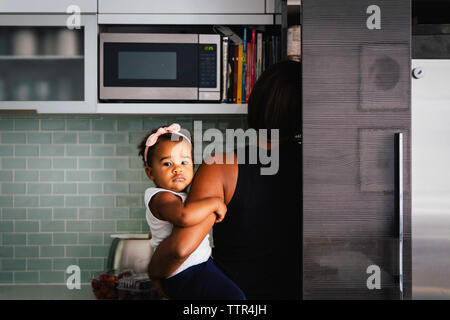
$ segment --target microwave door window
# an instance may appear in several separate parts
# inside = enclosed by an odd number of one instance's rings
[[[118,53],[118,79],[149,79],[156,80],[160,79],[165,80],[177,80],[177,52],[136,52],[124,51]]]
[[[109,43],[104,43],[104,66],[103,70],[104,82],[104,87],[150,87],[183,88],[194,88],[198,87],[198,44],[151,43],[119,43],[111,42]]]

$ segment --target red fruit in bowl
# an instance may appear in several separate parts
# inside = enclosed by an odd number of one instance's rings
[[[99,280],[95,279],[92,279],[91,284],[94,290],[98,289],[99,287],[100,289],[101,284]]]
[[[109,281],[105,282],[105,287],[109,289],[111,288],[115,288],[116,286],[116,281],[114,280]]]
[[[104,275],[104,277],[100,279],[103,281],[106,282],[114,282],[115,280],[116,279],[114,275]]]
[[[99,278],[101,282],[102,281],[107,281],[110,276],[106,274],[101,274]]]
[[[94,295],[95,295],[97,299],[102,299],[103,295],[101,291],[97,290],[98,291],[94,291]]]
[[[96,298],[101,300],[108,299],[118,299],[118,292],[116,288],[118,284],[118,271],[108,271],[102,274],[98,274],[91,279],[91,285],[93,289],[93,292]],[[123,274],[120,274],[122,277],[128,275],[128,272],[123,272]]]

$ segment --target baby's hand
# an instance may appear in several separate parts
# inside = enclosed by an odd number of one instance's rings
[[[216,213],[216,223],[221,222],[224,218],[227,211],[227,207],[221,198],[216,198],[217,205],[215,213]]]

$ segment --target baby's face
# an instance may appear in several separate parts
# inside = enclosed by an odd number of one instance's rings
[[[189,142],[185,141],[178,142],[174,141],[163,141],[156,145],[151,162],[152,167],[149,170],[149,177],[160,187],[177,192],[183,191],[191,182],[193,178],[192,146]]]

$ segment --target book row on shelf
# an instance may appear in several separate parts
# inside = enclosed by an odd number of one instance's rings
[[[234,43],[227,35],[222,38],[223,45],[222,82],[223,86],[222,95],[222,102],[229,103],[246,104],[254,84],[261,74],[266,68],[280,59],[280,38],[278,35],[266,34],[255,29],[244,27],[242,41],[241,43]]]
[[[238,43],[233,42],[231,37],[226,36],[222,37],[222,60],[222,103],[230,103],[243,104],[247,103],[251,92],[256,81],[266,68],[272,64],[278,62],[281,58],[280,36],[259,31],[254,28],[243,27],[242,41]],[[300,26],[294,26],[288,29],[287,45],[288,49],[287,55],[290,60],[301,61],[301,48]]]

